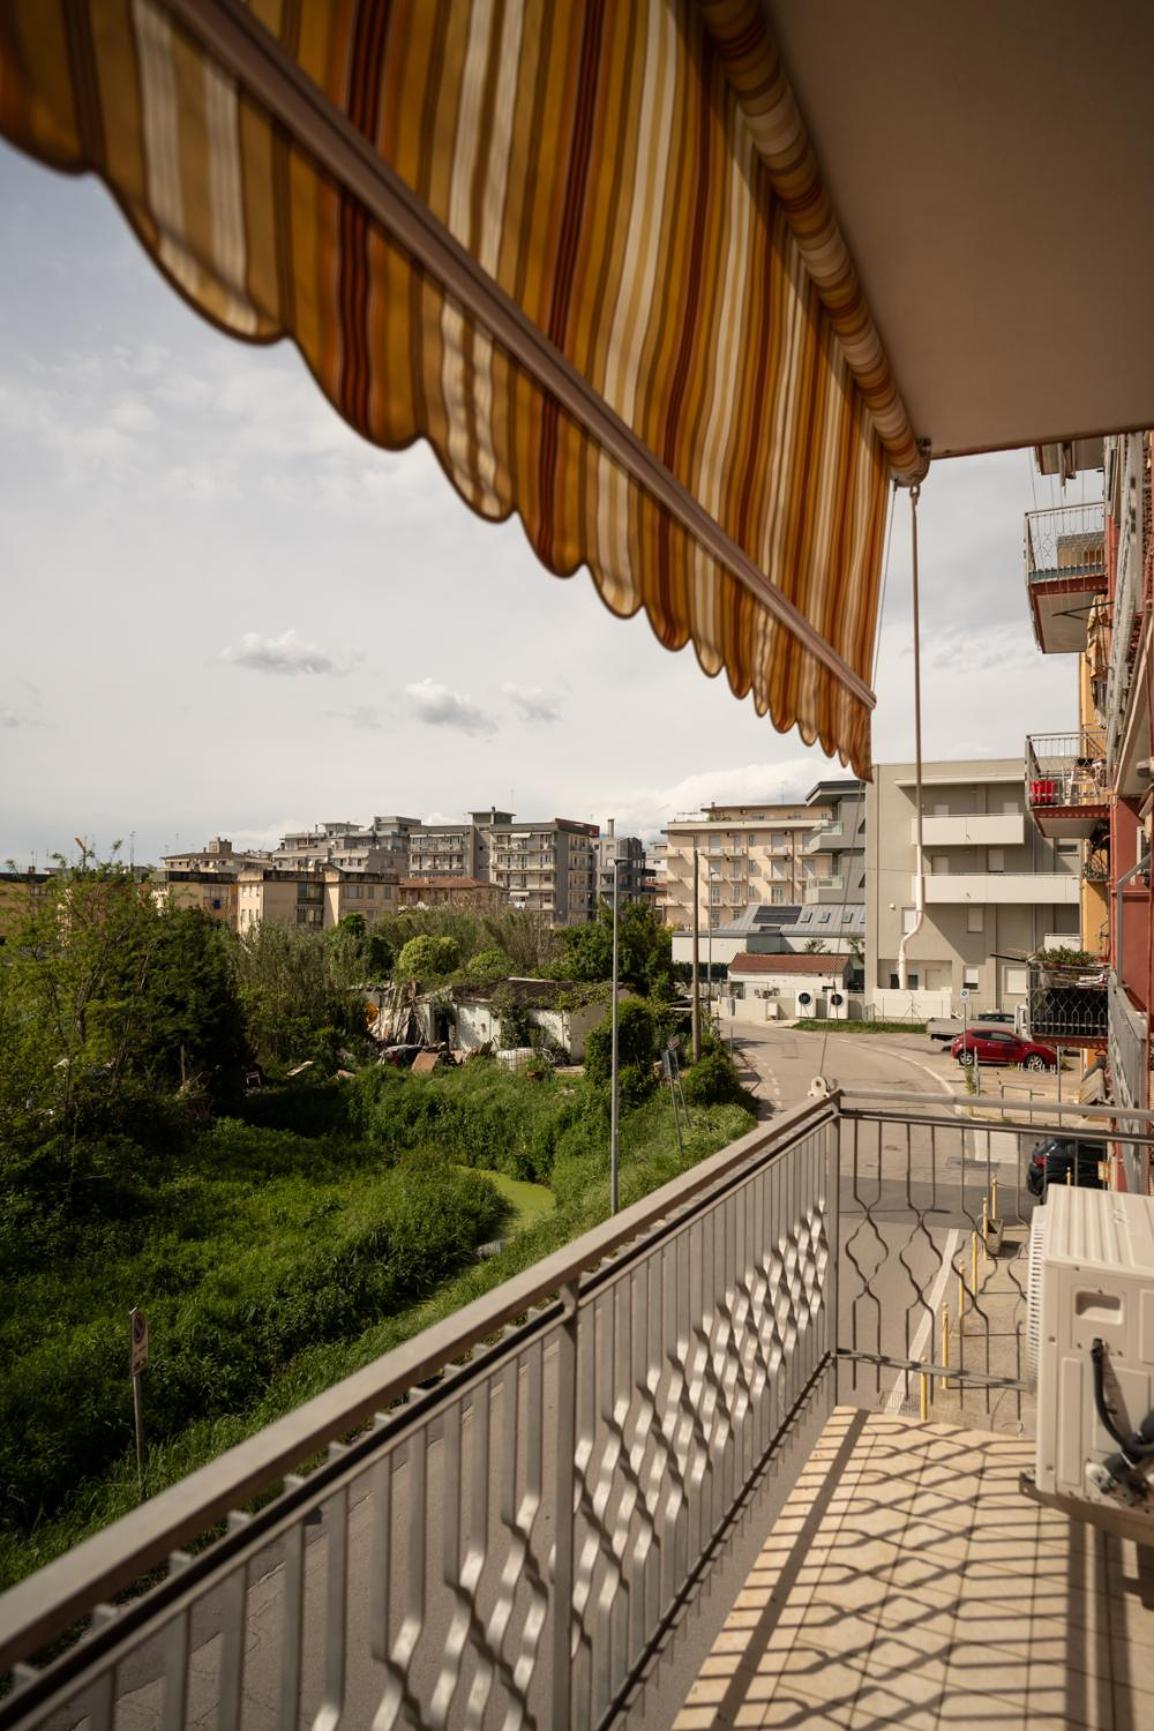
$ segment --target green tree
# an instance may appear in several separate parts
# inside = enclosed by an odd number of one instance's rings
[[[364,980],[354,933],[345,933],[334,943],[328,933],[262,922],[236,940],[236,967],[241,999],[252,1043],[263,1066],[274,1068],[311,1059],[335,1067],[340,1049],[365,1033],[364,998],[355,988]]]
[[[642,994],[668,999],[673,993],[672,932],[662,921],[654,908],[629,901],[619,906],[619,981]],[[583,982],[603,982],[612,978],[612,909],[603,904],[593,923],[565,928],[558,934],[559,953],[548,969],[553,977]]]
[[[481,950],[470,958],[465,970],[471,980],[487,983],[506,979],[516,974],[516,965],[508,953],[497,947],[493,946]]]
[[[826,949],[825,943],[821,940],[816,938],[806,939],[803,945],[803,953],[812,954],[826,954]]]
[[[621,1070],[629,1069],[633,1078],[639,1077],[648,1082],[659,1053],[663,1029],[660,1019],[650,1004],[641,999],[633,998],[622,1001],[618,1008],[618,1057]],[[585,1075],[595,1085],[603,1085],[610,1079],[611,1069],[612,1019],[611,1012],[587,1035],[585,1050]]]
[[[439,979],[455,971],[459,967],[460,953],[456,940],[448,936],[420,935],[409,940],[400,951],[396,966],[397,976],[402,979],[422,981]]]

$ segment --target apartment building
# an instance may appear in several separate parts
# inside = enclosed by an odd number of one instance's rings
[[[655,899],[654,869],[648,860],[643,840],[635,836],[617,836],[614,818],[609,818],[596,843],[597,896],[603,900],[612,898],[616,870],[619,899],[653,906]]]
[[[270,861],[273,856],[266,850],[237,850],[229,837],[215,836],[210,839],[204,848],[162,856],[162,870],[169,873],[209,875],[222,873],[234,875],[243,867]]]
[[[924,910],[918,921],[916,781],[914,764],[878,765],[866,795],[866,931],[865,992],[867,1000],[887,1008],[886,993],[900,990],[902,947],[907,965],[904,993],[916,1009],[937,1009],[939,1003],[918,995],[948,993],[956,1006],[965,987],[972,1012],[1011,1009],[1028,1001],[1028,959],[1041,948],[1078,945],[1081,879],[1079,842],[1042,836],[1027,815],[1022,758],[928,762],[923,768]]]
[[[154,874],[151,893],[158,904],[177,909],[194,909],[235,929],[237,922],[238,894],[237,875],[243,866],[237,865],[233,870],[184,870],[165,867]]]
[[[1150,1105],[1150,1016],[1154,1001],[1154,962],[1151,955],[1151,814],[1154,784],[1150,704],[1151,604],[1154,597],[1154,543],[1151,536],[1151,434],[1141,431],[1069,448],[1062,479],[1102,477],[1102,501],[1028,513],[1026,520],[1026,577],[1036,641],[1045,654],[1076,654],[1077,725],[1061,733],[1032,733],[1027,740],[1027,794],[1035,826],[1042,836],[1064,838],[1081,852],[1080,947],[1090,959],[1087,968],[1036,982],[1030,1017],[1035,1030],[1106,1054],[1108,1096],[1119,1104],[1144,1108]],[[1132,1170],[1129,1181],[1145,1189],[1144,1175]]]
[[[530,823],[515,823],[510,819],[489,826],[488,874],[506,892],[514,906],[544,915],[555,926],[579,924],[593,920],[597,906],[599,826],[562,818]]]
[[[316,829],[284,835],[272,857],[273,863],[291,867],[312,867],[328,865],[347,871],[383,871],[403,875],[410,870],[410,837],[421,828],[419,820],[401,816],[374,816],[367,825],[350,820],[334,820],[320,824]]]
[[[490,877],[491,841],[494,828],[512,823],[514,814],[491,807],[486,810],[471,812],[467,819],[457,823],[415,825],[410,835],[408,872],[410,876],[455,877],[487,881]]]
[[[696,850],[698,915],[702,929],[731,924],[742,909],[752,903],[785,906],[804,902],[807,858],[806,844],[816,827],[832,820],[830,805],[820,801],[810,804],[711,804],[698,814],[677,819],[665,827],[663,865],[665,921],[678,929],[693,926],[694,855]]]
[[[368,925],[385,914],[393,912],[397,904],[397,880],[391,874],[326,866],[300,867],[257,865],[242,869],[237,876],[236,925],[242,935],[264,922],[317,930],[332,928],[347,916],[357,915]]]
[[[804,843],[803,876],[804,902],[793,921],[781,927],[787,947],[799,951],[818,943],[827,951],[851,945],[855,954],[864,953],[866,842],[866,784],[855,778],[819,780],[806,796],[806,805],[823,814]]]

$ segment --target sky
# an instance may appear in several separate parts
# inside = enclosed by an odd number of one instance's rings
[[[658,645],[642,615],[625,623],[607,613],[586,572],[562,582],[539,567],[518,523],[486,525],[460,504],[424,444],[395,455],[368,446],[328,406],[291,346],[248,347],[214,332],[163,283],[99,183],[55,175],[0,146],[0,858],[31,864],[84,838],[103,855],[117,839],[140,862],[223,835],[253,847],[318,821],[396,813],[442,821],[496,803],[527,819],[565,815],[647,835],[706,800],[794,800],[839,765],[773,726],[700,670],[691,648],[673,655]],[[1043,658],[1032,643],[1022,570],[1022,512],[1059,498],[1022,451],[936,464],[923,486],[920,506],[925,756],[1018,756],[1026,732],[1061,730],[1076,720],[1074,658]],[[913,706],[908,499],[897,495],[878,660],[873,756],[879,763],[912,756]]]

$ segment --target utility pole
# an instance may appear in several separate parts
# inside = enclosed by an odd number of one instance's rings
[[[612,1215],[617,1212],[619,1204],[619,1063],[618,1040],[618,971],[619,959],[618,940],[619,874],[620,856],[615,854],[612,863],[613,872],[612,885],[612,995],[611,1018],[611,1091],[610,1208]]]
[[[698,847],[695,839],[693,850],[693,894],[691,1014],[692,1018],[692,1053],[695,1064],[700,1058],[701,1048],[699,978],[699,856]]]

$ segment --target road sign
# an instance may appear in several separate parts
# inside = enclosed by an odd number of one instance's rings
[[[134,1308],[130,1313],[131,1335],[131,1374],[135,1377],[147,1368],[149,1360],[149,1331],[147,1319],[143,1312]]]
[[[963,1002],[968,1001],[971,995],[969,987],[963,987],[960,991],[960,997]]]

